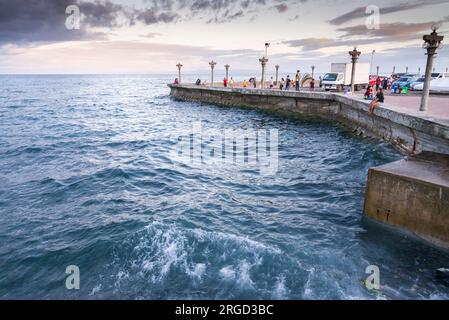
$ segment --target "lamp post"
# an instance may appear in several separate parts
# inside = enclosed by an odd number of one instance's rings
[[[437,49],[442,47],[442,42],[445,37],[437,34],[438,25],[434,25],[432,28],[432,34],[423,36],[424,43],[423,46],[427,51],[427,61],[424,84],[421,103],[420,110],[424,112],[428,110],[428,102],[430,90],[431,70],[432,70],[434,57]]]
[[[270,43],[265,43],[265,56],[263,57],[268,58],[268,48],[270,47]]]
[[[211,67],[211,86],[213,86],[214,80],[214,70],[217,63],[216,62],[212,60],[213,61],[209,62],[209,64]]]
[[[281,66],[277,65],[275,66],[276,70],[276,86],[278,83],[279,67]]]
[[[183,66],[181,63],[179,63],[176,65],[178,69],[178,81],[180,85],[181,82],[181,70]]]
[[[446,68],[446,72],[448,72],[449,68],[447,66]]]
[[[355,76],[356,66],[357,61],[361,54],[361,52],[356,50],[358,49],[355,47],[354,46],[354,50],[350,51],[349,54],[351,56],[352,64],[351,83],[351,93],[354,94],[355,84],[354,85],[355,80]]]
[[[379,76],[379,74],[380,66],[377,66],[377,71],[376,75]]]
[[[408,74],[409,68],[410,67],[406,66],[406,74]]]
[[[396,67],[394,66],[393,65],[393,70],[392,74],[395,74]]]
[[[374,56],[376,52],[374,49],[372,52],[371,58],[370,73],[371,75],[372,73],[372,68],[373,64]]]
[[[312,68],[312,79],[314,79],[314,77],[315,65],[312,65],[311,70]]]
[[[422,75],[421,74],[421,69],[419,66],[418,71],[418,76]]]
[[[264,89],[265,79],[265,69],[266,65],[269,60],[265,57],[262,57],[262,58],[258,60],[261,62],[262,69],[261,84],[261,88]]]
[[[226,73],[226,79],[228,82],[229,78],[229,70],[230,66],[231,65],[227,64],[223,67],[225,67]]]

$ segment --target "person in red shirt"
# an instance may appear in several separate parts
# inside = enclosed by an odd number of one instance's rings
[[[382,81],[382,79],[378,76],[376,80],[376,91],[378,91],[381,85]]]
[[[226,78],[224,78],[223,83],[224,87],[227,87],[228,81]]]

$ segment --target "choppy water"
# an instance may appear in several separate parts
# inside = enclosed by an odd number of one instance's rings
[[[449,298],[449,288],[434,278],[436,268],[448,267],[449,255],[407,235],[378,225],[362,217],[363,199],[368,168],[398,159],[399,155],[388,146],[354,137],[331,124],[293,120],[252,110],[236,109],[171,101],[163,77],[119,76],[43,76],[15,77],[1,76],[0,85],[0,298],[177,299],[354,299]],[[279,173],[273,176],[265,176],[254,170],[236,167],[193,167],[173,161],[169,152],[174,143],[171,133],[176,123],[177,130],[189,130],[192,123],[201,120],[208,126],[222,128],[275,128],[279,130]],[[380,268],[382,290],[370,293],[364,286],[365,267],[376,264]],[[76,264],[81,270],[81,290],[68,292],[65,287],[65,267]]]

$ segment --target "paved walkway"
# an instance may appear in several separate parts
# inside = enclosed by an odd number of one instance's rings
[[[429,101],[429,107],[427,112],[423,112],[419,111],[420,107],[421,99],[421,95],[417,94],[412,94],[408,95],[385,95],[385,103],[382,107],[390,109],[400,112],[413,115],[418,117],[425,118],[431,118],[439,122],[449,123],[449,95],[442,96],[436,95],[431,95]],[[362,99],[363,99],[363,95],[357,95]]]

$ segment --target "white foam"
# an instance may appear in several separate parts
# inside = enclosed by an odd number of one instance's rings
[[[220,275],[223,279],[228,280],[234,280],[235,278],[235,272],[232,266],[225,266],[227,267],[223,267],[219,272]]]

